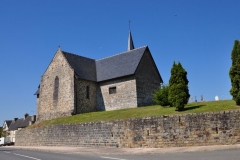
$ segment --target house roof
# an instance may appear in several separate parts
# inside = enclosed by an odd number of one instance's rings
[[[17,130],[19,129],[17,128],[23,128],[29,126],[29,121],[32,121],[32,118],[33,116],[28,116],[24,119],[25,118],[17,119],[16,121],[12,121],[12,123],[9,128],[10,131]],[[36,119],[34,114],[34,120]]]
[[[95,60],[93,59],[88,58],[81,56],[73,54],[68,52],[62,51],[62,52],[71,66],[74,69],[76,77],[79,78],[92,81],[97,81],[96,76],[96,67]]]
[[[7,129],[9,128],[12,122],[12,120],[5,120],[3,124],[2,128]]]
[[[134,74],[146,49],[149,47],[145,46],[140,48],[135,49],[119,54],[109,57],[102,59],[96,61],[97,75],[97,80],[98,82],[107,80],[117,78]]]
[[[12,122],[12,120],[8,120],[4,121],[6,122],[8,128],[9,128]]]
[[[12,122],[12,120],[7,120],[6,123],[8,127],[9,128]]]
[[[15,121],[13,121],[9,128],[9,131],[18,130],[19,126],[23,121],[23,117],[22,119],[18,119]]]
[[[23,128],[29,126],[29,122],[32,121],[32,117],[34,116],[28,116],[19,124],[18,128]],[[34,118],[35,120],[35,117]]]

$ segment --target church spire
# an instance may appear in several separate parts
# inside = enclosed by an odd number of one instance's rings
[[[134,46],[131,33],[130,26],[131,20],[129,20],[129,30],[128,43],[127,51],[133,50],[134,48]]]
[[[132,37],[131,32],[129,29],[128,43],[127,51],[133,50],[134,48],[133,40]]]

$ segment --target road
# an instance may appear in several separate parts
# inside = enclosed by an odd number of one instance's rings
[[[10,149],[2,147],[0,147],[0,160],[239,160],[240,158],[240,150],[238,149],[231,150],[211,151],[204,152],[178,153],[160,153],[154,154],[134,155],[98,155],[76,154],[68,154],[58,153],[48,152],[38,151],[28,150],[14,149]]]

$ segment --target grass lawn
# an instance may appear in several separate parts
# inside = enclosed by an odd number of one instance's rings
[[[137,108],[125,109],[110,111],[93,112],[89,113],[80,114],[72,116],[66,117],[57,118],[52,120],[44,121],[40,123],[27,127],[30,128],[38,127],[48,125],[61,124],[74,123],[89,122],[106,121],[111,120],[124,119],[137,118],[153,116],[167,115],[176,114],[199,113],[206,112],[215,112],[227,110],[235,110],[240,109],[240,106],[236,106],[235,102],[232,100],[223,100],[219,101],[203,102],[190,103],[185,106],[184,111],[178,112],[180,111],[176,111],[176,108],[170,107],[163,107],[158,105],[141,107]]]

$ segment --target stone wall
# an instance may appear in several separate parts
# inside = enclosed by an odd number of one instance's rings
[[[215,113],[188,114],[182,115],[178,115],[151,117],[138,119],[118,120],[116,121],[88,123],[72,124],[58,125],[42,127],[33,129],[26,129],[16,132],[16,141],[15,145],[20,146],[28,145],[29,146],[72,146],[95,147],[154,147],[152,148],[167,147],[199,146],[207,145],[240,144],[240,110],[230,111]]]
[[[58,50],[49,66],[48,67],[41,79],[39,100],[39,104],[37,107],[37,121],[40,122],[38,121],[46,120],[69,115],[73,112],[74,108],[74,71],[69,65],[63,54],[62,54],[60,50]],[[59,78],[58,97],[55,101],[53,95],[54,91],[55,83],[55,78],[57,77]]]
[[[157,69],[156,70],[155,65],[151,57],[149,50],[146,50],[138,67],[136,72],[136,76],[137,94],[137,100],[138,106],[143,106],[155,104],[155,103],[153,100],[153,95],[160,86],[160,80]]]
[[[98,91],[98,109],[101,110],[114,110],[126,108],[132,108],[137,107],[137,103],[136,86],[136,81],[134,76],[130,76],[128,77],[118,78],[118,79],[102,82],[98,83],[99,86]],[[109,88],[111,88],[112,87],[116,87],[116,93],[110,94],[109,93]]]
[[[77,114],[82,113],[91,112],[96,111],[97,105],[97,83],[95,82],[88,81],[79,79],[77,80],[75,80],[76,98],[77,99],[76,104],[76,112]],[[89,90],[89,94],[87,97],[87,86]]]

